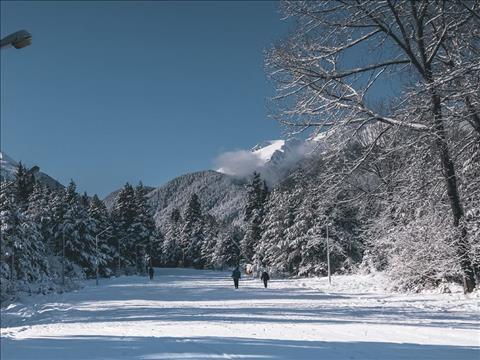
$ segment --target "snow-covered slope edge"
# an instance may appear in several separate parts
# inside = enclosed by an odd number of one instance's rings
[[[0,181],[11,181],[15,179],[15,174],[17,170],[19,163],[13,159],[4,152],[0,152]],[[59,189],[64,187],[62,184],[50,176],[40,171],[35,174],[35,179],[42,184],[53,189]]]

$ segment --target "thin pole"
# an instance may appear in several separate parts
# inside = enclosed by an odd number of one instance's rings
[[[62,236],[62,285],[65,286],[65,234],[63,231]]]
[[[139,274],[139,270],[138,257],[138,244],[135,244],[135,248],[136,262],[136,270],[137,274]]]
[[[12,247],[11,264],[11,287],[12,295],[15,291],[15,284],[14,273],[15,255],[15,251],[14,247]]]
[[[120,258],[120,237],[118,237],[117,240],[117,275],[121,274],[120,273],[120,264],[121,266],[120,261],[121,261]]]
[[[149,257],[149,267],[152,267],[153,266],[152,255],[152,240],[150,235],[149,240],[149,251],[148,249],[149,255],[148,253]]]
[[[328,222],[327,221],[326,228],[326,238],[327,256],[327,261],[328,277],[328,281],[331,286],[331,276],[330,259],[329,240]]]
[[[99,284],[99,271],[98,250],[98,233],[95,237],[95,241],[96,257],[96,286],[100,285]]]

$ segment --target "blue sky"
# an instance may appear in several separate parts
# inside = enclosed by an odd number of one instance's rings
[[[263,68],[263,52],[286,33],[288,25],[281,21],[276,2],[92,2],[33,2],[1,1],[1,36],[6,35],[19,29],[26,29],[33,34],[33,45],[22,50],[8,49],[1,51],[1,148],[10,156],[29,165],[38,164],[43,171],[66,184],[73,177],[79,190],[104,196],[128,182],[157,186],[183,173],[212,168],[214,159],[224,151],[251,147],[262,140],[281,138],[281,127],[269,117],[265,99],[273,93]]]

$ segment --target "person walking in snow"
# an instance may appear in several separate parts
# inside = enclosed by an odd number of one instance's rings
[[[239,279],[241,278],[241,274],[239,269],[238,266],[233,270],[231,277],[233,278],[235,289],[238,289],[239,283]]]
[[[154,275],[154,271],[153,267],[150,266],[148,270],[149,276],[151,281],[152,280],[153,280]]]
[[[262,282],[263,281],[265,289],[266,287],[267,289],[267,284],[270,279],[269,275],[267,271],[263,271],[261,277]]]

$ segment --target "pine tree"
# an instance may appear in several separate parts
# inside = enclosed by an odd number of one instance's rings
[[[79,198],[79,204],[85,208],[87,208],[88,209],[90,205],[90,199],[86,192],[84,192]]]
[[[21,208],[14,193],[8,192],[6,190],[0,193],[0,200],[1,246],[2,250],[1,265],[1,278],[2,282],[1,293],[3,298],[7,292],[13,293],[17,290],[27,291],[31,292],[30,283],[41,283],[47,277],[48,269],[48,264],[46,260],[46,253],[42,236],[39,230],[34,218],[31,213]]]
[[[247,201],[244,213],[244,221],[248,222],[252,216],[254,210],[258,210],[262,209],[264,203],[267,196],[267,190],[266,185],[262,180],[259,173],[254,172],[251,180],[247,185]]]
[[[117,203],[116,209],[114,209],[113,217],[115,228],[115,236],[120,245],[120,260],[123,266],[129,266],[136,263],[136,246],[139,237],[134,228],[137,217],[137,204],[133,187],[128,182],[119,193]]]
[[[88,215],[88,210],[81,206],[77,192],[75,183],[71,181],[64,195],[64,201],[66,209],[59,227],[60,236],[64,237],[65,251],[66,258],[70,263],[70,271],[74,270],[72,266],[75,264],[80,266],[82,271],[88,276],[94,276],[98,254],[95,247],[95,224]]]
[[[55,223],[53,201],[54,197],[48,189],[37,182],[28,200],[27,215],[33,222],[37,224],[39,230],[45,247],[47,248],[49,253],[53,251],[53,247],[52,240],[54,236]]]
[[[204,267],[208,268],[212,268],[215,266],[214,261],[214,255],[217,245],[219,233],[219,226],[214,216],[207,214],[204,217],[204,241],[202,245],[201,251],[201,255]]]
[[[183,254],[183,266],[193,266],[197,268],[203,268],[203,261],[201,255],[201,249],[205,237],[203,225],[203,217],[200,203],[197,195],[193,193],[186,208],[184,218],[184,225],[182,231],[182,243],[181,243]]]
[[[254,259],[254,250],[261,238],[262,234],[261,226],[262,220],[262,215],[260,210],[254,209],[251,214],[248,222],[246,226],[246,231],[241,243],[242,255],[245,261],[252,263]]]
[[[30,292],[31,290],[30,284],[40,283],[47,278],[48,270],[48,263],[46,257],[46,252],[43,238],[38,226],[33,217],[30,217],[26,211],[25,213],[21,214],[21,222],[20,229],[21,233],[20,238],[20,242],[15,250],[16,266],[16,272],[18,275],[18,279],[23,287],[23,290]]]
[[[217,244],[212,261],[213,265],[220,268],[227,266],[228,267],[238,266],[240,262],[240,244],[244,236],[243,232],[239,226],[231,225],[219,232]]]
[[[254,265],[255,264],[257,268],[268,266],[272,267],[275,266],[280,267],[282,272],[284,269],[284,257],[289,255],[285,253],[285,248],[281,246],[285,240],[285,220],[287,216],[285,202],[285,194],[279,191],[274,191],[271,196],[271,200],[267,204],[261,226],[262,232],[261,237],[255,245]],[[278,266],[281,262],[282,264]]]
[[[22,206],[26,206],[26,204],[30,195],[33,191],[35,183],[35,180],[33,172],[24,167],[20,161],[15,176],[16,201],[18,201]]]
[[[159,227],[155,226],[147,252],[148,254],[148,266],[158,266],[162,265],[164,253],[163,255],[163,247],[165,239],[164,236]]]
[[[151,253],[146,254],[151,250],[152,246],[151,242],[156,228],[152,213],[148,202],[146,189],[141,182],[134,190],[136,207],[135,221],[133,225],[133,233],[135,234],[136,244],[136,251],[138,271],[143,273],[145,269],[144,259],[151,257]]]
[[[173,267],[177,266],[183,258],[183,253],[181,245],[181,232],[183,228],[183,222],[180,211],[178,208],[173,209],[169,219],[165,233],[165,237],[162,246],[162,261],[163,265]]]
[[[103,276],[109,276],[113,274],[115,268],[116,250],[116,243],[114,237],[112,225],[107,209],[104,203],[99,199],[97,195],[94,195],[89,205],[88,211],[88,215],[92,222],[94,232],[98,239],[99,269],[99,273]]]
[[[244,213],[244,220],[246,223],[246,229],[245,236],[241,243],[242,255],[247,262],[251,263],[254,259],[254,250],[261,238],[262,234],[261,224],[263,220],[265,209],[265,203],[268,197],[268,189],[266,182],[262,181],[259,173],[254,172],[251,180],[247,186],[247,200]]]
[[[0,253],[1,259],[1,294],[3,299],[9,294],[15,293],[15,284],[17,276],[16,269],[16,262],[17,250],[21,245],[22,239],[21,224],[22,220],[20,210],[15,202],[15,195],[6,188],[2,187],[2,191],[0,193],[0,215],[1,235],[0,239],[2,252]]]

